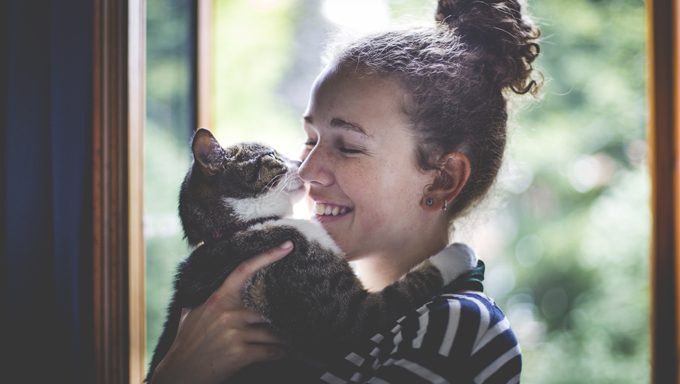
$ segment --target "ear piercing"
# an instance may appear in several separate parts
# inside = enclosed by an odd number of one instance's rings
[[[427,197],[425,200],[425,205],[429,207],[432,207],[434,204],[434,198],[431,197]],[[443,203],[442,211],[446,211],[448,207],[448,201],[445,199]]]

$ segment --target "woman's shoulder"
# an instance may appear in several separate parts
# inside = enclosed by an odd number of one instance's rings
[[[399,319],[391,330],[374,335],[369,342],[357,348],[346,356],[340,370],[326,375],[327,383],[336,378],[357,379],[361,382],[376,378],[388,383],[411,382],[449,382],[456,381],[497,382],[501,383],[518,381],[521,368],[521,354],[517,340],[506,317],[491,298],[480,292],[463,291],[452,293],[442,293],[416,310]]]
[[[507,323],[507,319],[504,313],[496,304],[494,300],[482,292],[476,291],[461,291],[453,293],[443,293],[434,297],[432,300],[416,311],[419,312],[428,312],[430,317],[446,317],[451,322],[455,323],[458,317],[460,326],[460,318],[463,317],[473,322],[467,322],[463,325],[473,325],[482,330],[493,327],[502,322]]]
[[[497,355],[506,352],[519,355],[520,351],[517,339],[506,316],[493,300],[482,292],[474,291],[464,291],[453,293],[442,293],[416,311],[418,313],[417,332],[425,342],[427,337],[433,342],[429,345],[423,344],[424,347],[433,350],[442,355],[450,355],[455,354],[459,359],[484,360],[483,355]],[[410,322],[407,318],[401,318],[401,324]]]

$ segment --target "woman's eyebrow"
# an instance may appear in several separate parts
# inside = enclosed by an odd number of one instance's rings
[[[330,126],[334,128],[340,128],[357,132],[369,137],[371,136],[361,127],[357,124],[349,122],[339,118],[332,118],[330,124]]]
[[[346,121],[340,118],[332,118],[330,124],[330,128],[338,128],[353,131],[361,134],[367,137],[372,137],[372,135],[368,134],[360,125]],[[311,125],[314,125],[312,116],[308,115],[303,117],[304,122]]]

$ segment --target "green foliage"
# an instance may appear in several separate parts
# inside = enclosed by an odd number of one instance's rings
[[[172,134],[181,142],[188,138],[191,121],[191,104],[189,98],[191,82],[191,63],[192,47],[190,41],[190,16],[191,2],[186,0],[148,0],[147,5],[147,46],[146,99],[147,119]]]
[[[222,143],[245,141],[261,141],[280,147],[284,143],[290,153],[300,125],[299,111],[291,111],[278,93],[283,74],[292,63],[293,36],[295,24],[294,1],[263,2],[258,7],[246,1],[215,1],[214,6],[213,76],[214,81],[212,110],[214,114],[215,130]]]
[[[543,39],[541,55],[537,65],[546,77],[542,101],[521,112],[518,125],[513,131],[509,151],[509,161],[521,164],[522,172],[530,175],[532,182],[523,192],[507,195],[506,208],[517,224],[516,236],[506,244],[505,255],[516,253],[512,262],[516,277],[515,290],[497,298],[515,326],[519,326],[512,316],[517,295],[526,298],[532,313],[528,318],[539,322],[540,335],[519,332],[525,355],[523,381],[530,383],[639,383],[649,380],[649,290],[648,281],[649,207],[649,183],[644,156],[646,135],[645,62],[645,36],[644,7],[642,1],[610,2],[552,0],[531,2],[532,10],[542,27]],[[527,235],[540,240],[540,255],[529,258],[538,262],[527,263],[519,245]]]

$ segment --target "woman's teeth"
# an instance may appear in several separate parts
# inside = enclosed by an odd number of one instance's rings
[[[328,216],[330,215],[335,216],[342,215],[348,212],[349,208],[320,203],[315,203],[315,214],[322,216]]]

